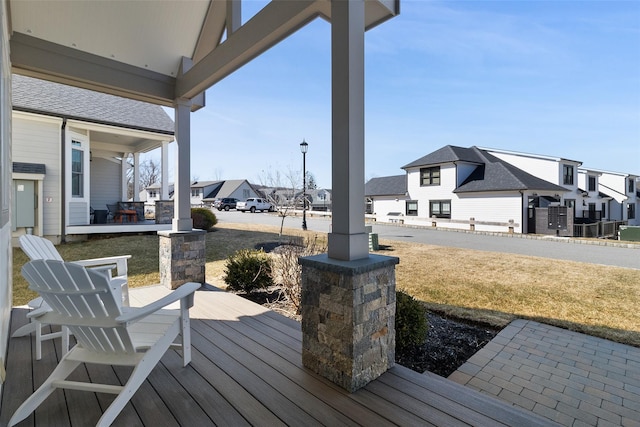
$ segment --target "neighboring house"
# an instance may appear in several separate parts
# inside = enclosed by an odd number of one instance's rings
[[[587,223],[595,221],[612,220],[610,201],[615,200],[605,192],[601,191],[600,178],[603,174],[598,171],[579,167],[578,172],[578,195],[575,207],[575,217],[576,223]]]
[[[566,188],[535,176],[477,147],[466,148],[451,146],[446,146],[438,150],[406,165],[408,192],[411,198],[406,204],[417,204],[417,210],[411,211],[411,215],[420,217],[435,218],[453,228],[470,228],[470,222],[475,221],[475,230],[505,231],[510,227],[514,232],[568,235],[572,232],[573,224],[568,222],[566,215],[554,220],[544,217],[548,207],[561,204],[563,195],[568,192]]]
[[[331,211],[332,202],[331,199],[331,189],[308,189],[304,192],[301,190],[296,190],[294,197],[296,208],[301,208],[303,198],[306,198],[307,202],[307,209],[313,211]]]
[[[13,237],[29,232],[47,237],[57,243],[68,235],[81,233],[81,228],[90,224],[92,210],[106,210],[108,204],[127,200],[127,156],[132,153],[135,160],[140,154],[166,145],[173,140],[173,121],[160,106],[13,74],[12,84],[13,116],[12,130],[14,143],[12,147],[14,206]]]
[[[638,175],[626,173],[621,173],[594,169],[590,172],[599,174],[599,190],[603,193],[607,194],[609,198],[608,203],[608,219],[614,220],[627,221],[628,225],[640,225],[639,211],[640,207],[640,197],[638,194]]]
[[[235,198],[239,200],[244,200],[255,197],[260,197],[258,192],[254,188],[246,179],[237,179],[233,180],[226,180],[218,181],[206,191],[202,193],[204,195],[201,202],[210,206],[217,198]],[[192,184],[192,201],[194,187]]]
[[[365,184],[366,212],[383,221],[398,221],[397,217],[403,215],[401,222],[490,231],[506,231],[507,227],[515,232],[572,236],[584,229],[582,225],[575,232],[573,224],[588,224],[593,225],[596,235],[613,235],[617,226],[612,222],[600,228],[593,224],[599,221],[625,221],[630,225],[639,225],[638,211],[640,205],[639,176],[635,175],[580,168],[581,162],[562,158],[487,148],[446,146],[404,166],[406,174],[372,179]]]
[[[308,206],[310,210],[321,211],[331,211],[332,203],[332,190],[323,188],[307,189],[305,195],[308,202]]]
[[[191,194],[191,206],[198,206],[211,205],[215,199],[222,198],[235,198],[241,200],[253,197],[261,197],[258,193],[248,181],[240,178],[235,180],[205,181],[193,181],[190,186]],[[146,205],[151,206],[157,201],[161,199],[160,184],[155,183],[145,189],[144,196],[146,199]],[[169,187],[169,199],[173,200],[174,184],[170,182]],[[141,192],[141,198],[143,197]]]
[[[366,182],[365,189],[366,206],[365,211],[368,214],[394,216],[405,215],[409,212],[417,211],[417,204],[406,204],[409,199],[407,188],[407,174],[394,176],[380,177],[373,178]]]

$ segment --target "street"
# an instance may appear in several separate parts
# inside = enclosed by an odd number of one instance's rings
[[[379,223],[372,223],[373,233],[377,233],[380,239],[384,239],[487,251],[510,253],[532,256],[630,268],[640,269],[640,245],[636,248],[626,248],[588,244],[571,243],[570,239],[560,238],[527,239],[516,237],[507,237],[449,231],[435,230],[427,228],[415,228]],[[282,218],[272,213],[244,213],[233,211],[214,211],[221,223],[248,223],[280,226]],[[331,231],[331,220],[307,216],[307,226],[309,231],[313,231],[327,233]],[[286,217],[284,221],[284,228],[301,228],[302,217]]]

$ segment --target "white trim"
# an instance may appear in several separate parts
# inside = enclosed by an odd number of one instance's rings
[[[17,119],[34,120],[42,122],[46,122],[60,125],[63,123],[63,119],[59,117],[52,116],[36,113],[31,113],[20,111],[12,110],[13,117]]]

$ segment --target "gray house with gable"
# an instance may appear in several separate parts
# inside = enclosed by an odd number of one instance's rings
[[[92,210],[106,210],[108,204],[128,201],[128,159],[137,165],[140,154],[159,148],[166,150],[169,143],[174,140],[174,122],[160,106],[15,74],[12,79],[13,187],[13,212],[12,233],[14,238],[26,232],[44,236],[57,243],[69,235],[96,232],[90,228]],[[134,187],[138,186],[137,174],[133,173]]]

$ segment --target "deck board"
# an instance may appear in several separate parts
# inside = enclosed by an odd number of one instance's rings
[[[490,426],[501,425],[540,426],[553,424],[534,414],[523,411],[437,376],[424,375],[396,366],[359,391],[350,393],[304,368],[301,361],[302,333],[298,323],[235,295],[219,291],[198,291],[192,310],[192,363],[183,368],[180,352],[169,350],[113,424],[119,426],[229,426],[330,425],[335,426],[374,425],[429,425],[444,426],[469,425]],[[43,360],[35,362],[31,338],[10,339],[7,372],[0,413],[0,424],[4,425],[18,406],[53,369],[59,356],[59,343],[45,342],[43,346]],[[21,425],[38,427],[45,426],[91,425],[95,423],[114,396],[72,391],[58,391]],[[79,378],[90,378],[115,384],[124,382],[132,368],[93,366],[79,368],[74,374]],[[142,305],[169,292],[165,288],[151,287],[131,290],[132,305]],[[26,323],[26,310],[14,309],[12,313],[12,330]]]

